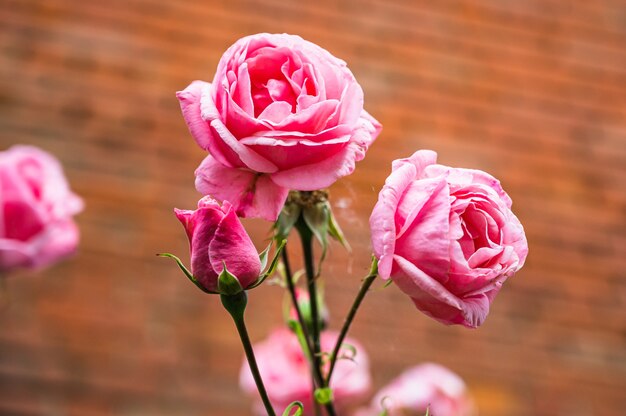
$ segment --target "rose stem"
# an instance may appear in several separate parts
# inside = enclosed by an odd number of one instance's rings
[[[340,349],[358,309],[370,287],[378,274],[378,262],[376,258],[373,258],[369,274],[363,280],[361,287],[345,320],[339,336],[337,340],[331,356],[330,366],[325,384],[329,385],[333,371],[335,367]]]
[[[245,290],[235,295],[220,295],[222,303],[232,317],[234,321],[242,343],[249,366],[268,416],[276,416],[268,396],[259,371],[252,346],[244,320],[244,313],[247,302],[247,295]]]
[[[310,343],[310,335],[308,334],[308,330],[306,326],[298,303],[294,284],[287,252],[286,247],[284,247],[282,253],[281,252],[283,262],[285,269],[286,279],[289,293],[290,293],[292,302],[296,311],[298,321],[303,332],[306,343],[307,350],[305,352],[311,360],[311,364],[315,380],[319,386],[323,386],[324,379],[319,368],[314,365],[313,358],[313,349]]]
[[[313,344],[313,364],[316,372],[321,373],[321,360],[320,335],[319,331],[320,327],[319,320],[317,296],[317,292],[314,268],[314,264],[313,249],[312,245],[313,241],[313,234],[301,216],[295,225],[301,238],[308,288],[311,311],[311,316],[313,324],[312,332]],[[325,407],[329,416],[335,416],[335,411],[331,400]],[[323,380],[319,387],[328,387]],[[315,398],[313,402],[317,403]]]

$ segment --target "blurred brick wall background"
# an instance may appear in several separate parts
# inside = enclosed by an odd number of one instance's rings
[[[215,298],[207,298],[186,281],[171,262],[153,257],[156,252],[171,251],[187,258],[187,241],[171,207],[192,208],[199,197],[193,187],[193,171],[204,155],[187,132],[173,93],[195,79],[211,80],[221,53],[240,36],[262,31],[294,33],[319,44],[347,62],[366,92],[366,108],[384,124],[384,131],[354,174],[332,188],[338,216],[354,248],[351,270],[345,267],[346,253],[335,245],[325,272],[333,327],[338,327],[367,268],[370,252],[367,220],[392,160],[424,147],[438,150],[441,163],[484,169],[499,177],[515,202],[513,208],[526,227],[531,251],[526,266],[501,292],[485,325],[476,331],[442,326],[418,313],[407,298],[394,287],[370,293],[351,333],[369,349],[378,388],[410,365],[433,360],[448,366],[465,378],[483,415],[623,415],[626,408],[626,4],[619,1],[498,0],[470,1],[381,0],[300,2],[283,0],[177,1],[123,0],[93,1],[50,0],[0,0],[0,148],[16,143],[36,144],[60,157],[74,189],[86,199],[86,210],[78,219],[82,232],[81,250],[75,258],[40,273],[23,273],[8,281],[3,292],[9,303],[0,314],[0,415],[247,415],[250,407],[236,386],[242,352],[231,323]],[[264,286],[252,293],[249,316],[253,340],[259,340],[280,321],[281,290]],[[268,223],[247,221],[259,249],[264,246]]]

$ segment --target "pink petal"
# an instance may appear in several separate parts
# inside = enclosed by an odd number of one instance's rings
[[[212,268],[218,273],[223,270],[223,263],[225,263],[229,272],[235,275],[244,289],[251,285],[259,276],[261,271],[261,266],[258,253],[248,234],[237,217],[234,210],[230,210],[222,219],[218,226],[213,239],[211,240],[208,251]]]
[[[413,206],[417,207],[409,215],[407,220],[397,238],[395,253],[414,264],[427,274],[441,283],[445,284],[447,280],[447,273],[449,269],[449,214],[450,208],[448,183],[442,178],[437,179],[425,179],[413,182],[406,191],[396,214]]]
[[[289,189],[275,185],[267,175],[259,175],[249,170],[243,169],[229,168],[222,165],[209,154],[203,161],[196,171],[196,189],[204,195],[210,195],[222,201],[229,201],[240,216],[245,217],[259,217],[271,221],[275,221],[286,199]]]
[[[223,216],[220,206],[216,204],[214,208],[206,207],[200,207],[195,211],[181,210],[175,209],[174,211],[177,217],[184,227],[189,238],[191,258],[191,270],[195,278],[207,289],[211,291],[217,291],[217,274],[211,265],[209,257],[209,245]]]
[[[443,285],[433,278],[422,271],[409,261],[398,255],[393,255],[394,263],[399,267],[399,272],[393,276],[393,280],[402,291],[411,297],[417,308],[429,316],[441,322],[448,324],[455,323],[462,314],[462,304],[461,300],[447,290]]]
[[[301,190],[313,190],[325,188],[333,184],[337,179],[351,174],[354,170],[356,162],[362,160],[368,148],[375,139],[380,131],[380,124],[364,111],[358,125],[352,134],[351,140],[342,151],[322,161],[277,172],[271,175],[273,181],[277,184],[286,188]]]
[[[386,180],[385,184],[379,194],[378,201],[373,210],[369,220],[372,244],[374,252],[379,261],[378,267],[381,278],[386,279],[390,277],[397,232],[394,217],[399,203],[406,189],[413,182],[415,175],[415,167],[409,164],[406,164],[397,166]]]

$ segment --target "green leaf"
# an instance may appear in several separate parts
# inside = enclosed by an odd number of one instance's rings
[[[178,266],[183,272],[186,277],[197,287],[201,290],[206,293],[213,294],[217,294],[217,292],[211,291],[203,287],[199,282],[185,266],[180,259],[176,256],[172,254],[168,253],[160,253],[156,256],[162,257],[171,258],[175,260]]]
[[[243,291],[243,289],[238,279],[228,271],[225,262],[221,262],[223,263],[223,269],[218,278],[218,289],[221,294],[229,296],[238,294]]]
[[[339,242],[349,252],[353,251],[352,250],[350,245],[346,239],[329,206],[329,213],[330,211],[328,226],[328,231],[329,235]]]
[[[337,358],[339,359],[346,359],[354,362],[357,354],[357,350],[356,349],[353,345],[345,343],[343,343],[340,351],[344,349],[348,350],[349,354],[343,353]]]
[[[315,389],[314,394],[315,399],[318,404],[324,405],[329,403],[333,400],[333,396],[332,389],[329,387],[322,387],[324,388],[319,388]]]
[[[291,319],[287,321],[288,327],[295,333],[298,340],[303,353],[310,362],[311,359],[309,353],[309,349],[307,346],[307,340],[305,336],[301,326],[298,321]]]
[[[298,401],[295,401],[290,404],[284,411],[282,415],[283,416],[299,416],[303,415],[303,413],[304,407],[302,403]],[[295,407],[297,408],[295,412],[293,415],[290,415],[291,410]]]

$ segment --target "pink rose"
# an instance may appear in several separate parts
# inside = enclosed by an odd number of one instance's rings
[[[488,314],[490,305],[505,280],[522,267],[528,252],[527,242],[522,225],[510,209],[511,200],[501,187],[499,181],[483,171],[448,167],[436,164],[436,152],[421,149],[408,158],[394,161],[391,174],[386,181],[370,219],[374,252],[379,261],[379,274],[384,279],[392,279],[400,289],[410,296],[419,310],[444,324],[461,324],[467,327],[476,327],[482,324]]]
[[[83,209],[83,201],[70,190],[60,164],[52,155],[35,147],[27,146],[15,146],[0,153],[0,245],[0,273],[5,273],[17,267],[41,267],[49,265],[74,252],[79,241],[79,230],[71,217]]]
[[[354,416],[379,416],[383,410],[383,405],[389,416],[418,415],[423,416],[428,408],[430,416],[470,416],[475,414],[475,409],[472,401],[461,378],[443,366],[431,363],[427,363],[412,368],[408,370],[378,392],[372,401],[371,407],[357,412]]]
[[[273,331],[267,339],[254,345],[254,349],[260,373],[262,377],[270,399],[276,411],[280,414],[292,401],[301,401],[305,406],[304,415],[309,416],[313,415],[312,383],[309,363],[305,357],[296,336],[289,330],[282,328]],[[355,347],[356,353],[354,360],[342,359],[337,362],[331,382],[335,406],[340,414],[342,409],[363,397],[370,390],[371,380],[369,369],[369,360],[362,347],[353,340],[347,338],[346,343]],[[255,399],[255,413],[259,415],[266,415],[263,408],[251,373],[248,364],[244,361],[240,374],[240,385],[243,391]],[[331,351],[339,334],[333,331],[326,331],[321,333],[321,347],[323,351]]]
[[[322,48],[299,37],[285,34],[258,34],[239,39],[221,58],[212,84],[197,80],[177,94],[186,123],[197,143],[210,153],[196,171],[196,187],[201,193],[232,202],[238,214],[245,217],[261,217],[272,221],[276,219],[286,199],[289,189],[309,191],[328,187],[338,179],[353,172],[356,162],[363,158],[367,149],[380,132],[382,126],[363,109],[363,91],[344,62],[336,58]]]
[[[229,270],[238,280],[244,290],[258,279],[261,269],[260,259],[255,247],[235,213],[231,205],[226,200],[221,207],[215,200],[205,196],[198,203],[198,209],[194,211],[175,209],[175,214],[185,228],[190,243],[191,259],[191,272],[199,283],[208,291],[217,292],[219,275],[223,270],[223,262]]]

